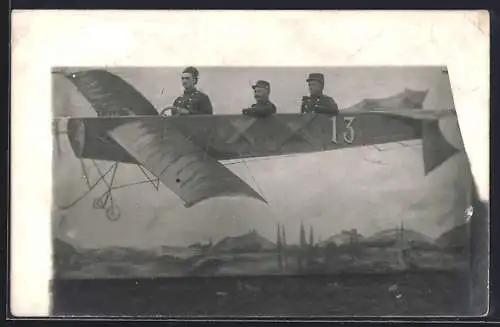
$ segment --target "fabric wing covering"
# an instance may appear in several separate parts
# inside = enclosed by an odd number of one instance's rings
[[[116,115],[158,115],[157,111],[151,103],[138,91],[130,84],[120,77],[104,70],[95,69],[76,72],[65,73],[65,75],[77,88],[83,96],[87,99],[99,116]]]
[[[219,162],[210,157],[173,126],[168,126],[166,120],[160,118],[142,121],[138,119],[120,126],[107,133],[148,170],[159,178],[161,182],[176,194],[185,202],[185,206],[189,207],[206,199],[221,196],[246,196],[260,200],[267,203],[264,198],[241,179]],[[130,84],[120,77],[105,70],[94,69],[75,72],[64,72],[65,76],[72,82],[92,106],[99,116],[117,115],[122,116],[149,115],[158,116],[158,112],[146,98]]]
[[[173,126],[169,126],[167,119],[150,119],[148,120],[138,120],[123,124],[108,132],[121,146],[133,156],[147,169],[158,177],[162,183],[179,196],[185,203],[185,207],[189,207],[209,198],[224,196],[245,196],[257,199],[267,203],[264,198],[241,179],[218,161],[208,156],[205,152],[190,141]]]
[[[454,110],[442,110],[438,111],[422,110],[400,110],[396,112],[380,110],[382,111],[375,111],[380,114],[400,118],[405,118],[414,119],[422,121],[423,127],[422,133],[423,149],[424,169],[426,175],[430,173],[451,157],[457,153],[465,151],[456,113]]]

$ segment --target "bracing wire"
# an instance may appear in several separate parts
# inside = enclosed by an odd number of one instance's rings
[[[148,180],[128,183],[116,186],[112,186],[114,179],[118,166],[118,162],[112,165],[103,173],[93,160],[93,163],[97,170],[100,176],[96,182],[91,184],[87,177],[86,180],[88,183],[89,189],[76,199],[68,205],[64,206],[58,206],[59,209],[64,210],[68,209],[74,206],[86,197],[90,192],[94,190],[101,181],[104,181],[108,188],[108,190],[101,196],[105,197],[113,190],[122,189],[124,188],[142,184],[153,184],[157,190],[159,188],[155,185],[153,181],[147,176]],[[112,178],[111,183],[108,183],[105,178],[113,169],[113,174]]]
[[[243,160],[235,161],[224,163],[224,166],[239,164],[246,162],[257,162],[270,160],[283,159],[296,157],[304,155],[304,153],[298,153],[294,154],[284,155],[279,155],[270,157],[252,158],[250,161],[249,158]],[[384,149],[374,145],[369,146],[372,147],[378,151],[381,152],[395,150],[393,149]],[[405,145],[401,144],[402,145],[409,148],[422,146],[420,144],[412,145],[404,144]]]
[[[243,163],[248,161],[251,162],[256,162],[263,161],[280,159],[289,158],[295,157],[303,155],[303,153],[296,153],[298,154],[280,155],[271,157],[253,158],[250,161],[249,158],[231,162],[225,163],[224,164],[225,166],[230,165],[238,164]]]
[[[250,176],[253,181],[253,182],[256,186],[259,193],[265,198],[266,198],[259,185],[257,181],[253,175],[250,168],[247,163],[244,157],[243,158],[240,152],[240,157],[242,157],[242,162],[243,162],[250,175]]]
[[[156,191],[157,190],[159,189],[159,178],[154,179],[156,180],[151,179],[151,178],[146,172],[144,168],[140,165],[138,165],[139,168],[144,176],[146,177],[147,181],[143,181],[146,182],[148,182],[152,184]]]
[[[90,188],[91,185],[89,180],[88,175],[86,168],[82,159],[78,160],[80,161],[81,168],[83,173],[83,175],[85,179],[87,186]]]
[[[58,205],[59,209],[65,210],[70,208],[77,204],[79,202],[89,194],[105,177],[113,168],[114,164],[113,166],[109,167],[107,171],[93,184],[92,184],[90,188],[79,197],[71,203],[69,205],[63,206],[59,206]]]
[[[140,181],[138,182],[133,182],[120,185],[112,187],[113,188],[110,190],[115,190],[120,189],[137,185],[145,184],[149,184],[152,182],[148,181]]]
[[[103,174],[101,170],[95,161],[96,160],[92,160],[94,166],[98,172],[101,177],[103,176]],[[110,185],[104,178],[104,182],[109,189]],[[116,163],[111,166],[110,165],[110,169],[113,169],[115,165],[119,164],[117,163]]]
[[[117,161],[114,165],[114,168],[110,183],[108,184],[110,191],[112,188],[112,187],[116,174],[116,173],[118,169],[119,164]]]

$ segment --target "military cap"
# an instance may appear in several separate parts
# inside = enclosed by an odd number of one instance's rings
[[[270,83],[266,81],[260,80],[259,80],[251,87],[254,89],[258,87],[268,89],[266,90],[270,91]]]
[[[314,80],[318,81],[323,84],[324,84],[324,75],[320,73],[310,73],[306,81],[308,82],[312,80]]]
[[[192,76],[197,78],[199,75],[199,71],[194,67],[191,66],[186,68],[181,72],[184,73],[190,73]]]

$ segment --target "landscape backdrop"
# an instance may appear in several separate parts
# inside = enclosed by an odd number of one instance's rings
[[[469,231],[464,215],[468,203],[470,180],[466,156],[458,153],[429,175],[424,177],[420,142],[405,142],[319,153],[227,162],[227,166],[269,200],[269,205],[246,198],[220,198],[207,200],[188,210],[165,186],[157,190],[146,184],[115,190],[114,198],[122,213],[119,221],[108,221],[102,211],[93,209],[93,199],[104,192],[104,185],[68,211],[58,209],[74,200],[87,190],[82,174],[82,164],[91,181],[99,177],[90,160],[81,162],[75,158],[66,139],[59,138],[62,154],[54,158],[54,209],[53,213],[54,267],[55,278],[131,278],[209,276],[327,274],[349,272],[384,272],[434,270],[468,270]],[[305,80],[309,72],[323,72],[326,78],[325,93],[333,97],[342,109],[353,108],[369,110],[380,105],[438,110],[453,108],[453,102],[447,73],[440,67],[265,68],[200,67],[200,88],[211,97],[216,115],[241,113],[241,109],[253,103],[251,86],[258,78],[271,82],[271,98],[281,112],[299,112],[301,97],[307,93]],[[180,83],[181,67],[173,68],[107,68],[129,82],[148,98],[159,111],[170,104],[182,91]],[[96,116],[90,105],[66,79],[54,74],[53,83],[54,116]],[[117,173],[115,185],[144,180],[141,171],[134,165],[121,165]],[[106,169],[112,163],[98,162],[99,168]]]

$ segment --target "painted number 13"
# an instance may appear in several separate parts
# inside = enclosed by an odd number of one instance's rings
[[[345,129],[343,132],[343,139],[346,143],[350,144],[354,142],[356,136],[355,131],[353,127],[353,124],[355,120],[355,117],[344,117],[343,120],[345,125]],[[337,117],[333,117],[332,120],[333,131],[332,142],[337,143],[338,143],[337,136]]]

